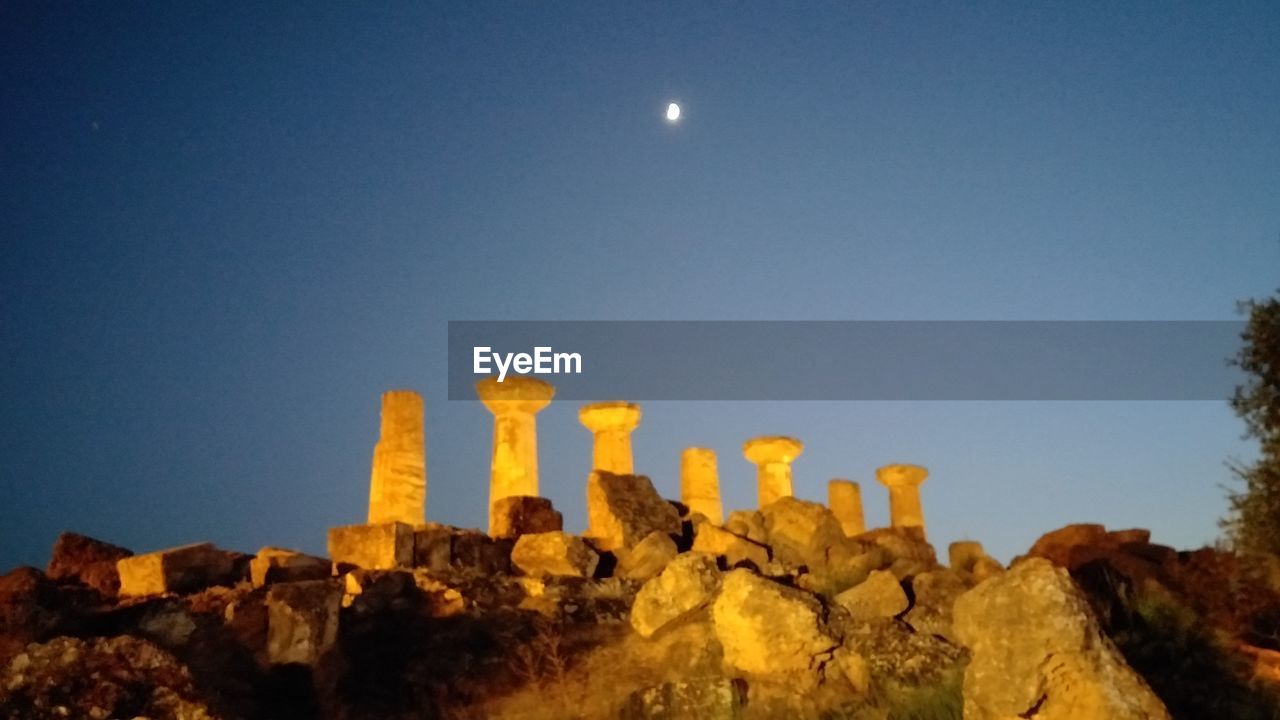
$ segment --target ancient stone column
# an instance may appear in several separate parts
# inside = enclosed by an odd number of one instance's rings
[[[919,491],[919,487],[928,476],[927,468],[906,464],[894,464],[879,468],[876,472],[877,480],[889,488],[891,523],[892,527],[917,527],[924,534],[924,520]]]
[[[681,502],[687,507],[690,514],[700,513],[716,525],[723,525],[723,513],[718,476],[717,459],[714,450],[691,446],[682,452],[680,469],[681,483]]]
[[[759,507],[764,507],[783,497],[794,496],[790,463],[803,452],[803,443],[797,439],[784,436],[763,436],[748,440],[744,445],[744,454],[747,460],[757,465]]]
[[[641,411],[639,405],[620,401],[593,403],[582,407],[579,413],[579,421],[593,433],[593,451],[592,470],[601,470],[620,475],[634,475],[633,459],[630,436],[641,420]]]
[[[841,524],[845,536],[850,537],[860,535],[865,532],[865,523],[860,488],[858,483],[845,479],[831,479],[828,485],[828,505]]]
[[[482,402],[494,415],[494,438],[491,468],[489,533],[495,530],[493,507],[498,500],[512,496],[535,496],[539,495],[536,429],[535,415],[549,404],[555,392],[554,387],[543,381],[527,376],[508,376],[500,383],[494,375],[477,382],[477,392]]]
[[[380,436],[373,453],[368,518],[370,524],[397,522],[418,525],[425,521],[426,483],[424,438],[424,412],[423,399],[418,393],[407,390],[392,390],[382,395]]]

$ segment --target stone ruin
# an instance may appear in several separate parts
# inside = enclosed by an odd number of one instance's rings
[[[1104,637],[1085,597],[1061,568],[1084,558],[1077,546],[1084,542],[1111,558],[1127,552],[1165,564],[1177,562],[1136,531],[1109,533],[1099,526],[1042,539],[1029,559],[1008,570],[973,541],[952,543],[945,567],[926,538],[920,487],[929,473],[917,465],[889,464],[875,471],[890,497],[890,527],[867,529],[860,484],[844,478],[829,480],[825,505],[795,497],[791,466],[805,448],[795,437],[763,436],[746,440],[742,455],[756,466],[757,507],[724,512],[716,452],[704,447],[687,447],[680,455],[679,502],[665,499],[646,475],[637,474],[630,440],[642,417],[639,405],[618,401],[583,405],[578,420],[592,435],[592,466],[585,483],[587,526],[583,535],[565,533],[562,516],[539,488],[536,415],[554,399],[554,387],[529,377],[478,382],[477,395],[494,418],[487,530],[456,528],[428,521],[423,398],[407,389],[385,393],[371,468],[367,523],[329,528],[327,558],[270,546],[250,556],[199,543],[140,555],[74,534],[60,540],[49,569],[121,604],[140,635],[181,656],[199,634],[174,599],[214,610],[227,631],[265,668],[308,668],[325,702],[354,702],[324,683],[352,683],[325,674],[380,663],[384,652],[413,660],[417,681],[400,678],[391,684],[428,683],[434,716],[534,718],[591,717],[658,718],[893,717],[893,688],[962,687],[965,719],[1160,720],[1169,717],[1159,699]],[[482,627],[496,665],[471,666],[475,638],[449,634]],[[92,642],[72,649],[89,657],[118,650]],[[347,706],[334,716],[367,717]]]

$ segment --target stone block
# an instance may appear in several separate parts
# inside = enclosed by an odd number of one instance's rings
[[[230,584],[237,579],[238,554],[219,549],[209,543],[197,543],[119,559],[116,563],[120,581],[120,596],[141,596],[168,593],[187,593],[220,584]]]
[[[676,558],[658,575],[644,584],[636,596],[631,609],[630,623],[637,633],[646,638],[651,637],[657,632],[707,605],[720,585],[721,576],[713,556],[700,553],[687,553]]]
[[[119,576],[116,564],[118,560],[133,555],[132,551],[87,536],[65,531],[55,541],[47,571],[48,577],[58,580],[74,580],[95,590],[107,597],[114,597],[119,592]]]
[[[268,626],[267,655],[271,664],[298,664],[314,666],[323,654],[335,644],[337,638],[339,614],[343,593],[340,584],[331,580],[274,584],[268,589],[266,600]]]
[[[534,496],[509,496],[495,501],[491,509],[492,525],[490,533],[495,537],[506,538],[515,538],[524,534],[557,531],[563,530],[563,519],[561,513],[555,510],[550,499]]]
[[[414,556],[414,531],[412,526],[398,522],[391,523],[354,525],[330,528],[328,532],[328,552],[333,562],[348,564],[367,569],[389,569],[412,566]]]
[[[643,581],[653,577],[662,571],[677,555],[677,547],[671,537],[665,533],[655,531],[631,548],[619,548],[615,553],[617,560],[614,574],[630,579]]]
[[[272,583],[327,579],[331,574],[331,562],[326,559],[308,555],[289,549],[273,547],[264,547],[259,550],[249,563],[250,580],[253,587],[257,588]]]
[[[521,536],[517,541],[511,555],[511,562],[524,574],[534,577],[559,576],[590,578],[594,574],[599,558],[598,554],[581,538],[561,532],[549,532]]]
[[[589,477],[587,490],[589,534],[600,548],[607,550],[633,546],[653,532],[658,531],[673,535],[681,535],[679,512],[659,495],[647,477],[638,475],[618,475],[603,471],[593,471]]]

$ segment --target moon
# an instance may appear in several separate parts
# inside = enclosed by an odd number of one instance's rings
[[[679,120],[681,113],[681,109],[679,105],[675,103],[670,103],[667,108],[666,113],[666,118],[668,122],[674,123]]]

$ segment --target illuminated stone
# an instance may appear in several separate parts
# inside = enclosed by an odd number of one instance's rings
[[[598,554],[581,538],[557,531],[543,533],[525,534],[517,540],[511,554],[511,562],[525,575],[538,578],[550,576],[579,577],[592,577],[599,560]]]
[[[525,376],[511,376],[500,382],[491,375],[477,383],[476,388],[481,401],[494,414],[494,436],[491,469],[489,505],[490,509],[489,524],[490,533],[497,529],[492,507],[497,501],[510,496],[539,496],[536,425],[535,415],[549,404],[555,393],[554,387],[544,381]]]
[[[721,589],[711,608],[715,632],[722,645],[726,665],[748,675],[781,676],[801,690],[814,686],[817,681],[816,670],[840,643],[825,626],[826,611],[815,597],[805,592],[773,582],[744,569],[736,569],[725,575]]]
[[[744,445],[744,457],[757,466],[758,490],[758,507],[763,508],[781,498],[794,496],[790,464],[803,452],[803,443],[795,438],[780,436],[761,436],[747,441]]]
[[[865,581],[841,593],[834,598],[835,603],[847,610],[858,621],[869,621],[897,616],[907,610],[910,602],[898,579],[890,571],[872,570]]]
[[[865,524],[860,487],[858,483],[844,479],[834,479],[828,482],[828,505],[839,521],[846,537],[853,537],[865,533]]]
[[[236,569],[236,555],[219,549],[209,543],[197,543],[119,559],[116,564],[119,577],[119,595],[124,596],[139,596],[159,594],[170,592],[184,593],[234,581]]]
[[[406,523],[392,522],[388,523],[345,526],[330,528],[328,532],[328,553],[333,562],[353,565],[367,569],[391,569],[411,566],[414,558],[414,528]]]
[[[891,526],[896,528],[903,527],[918,527],[923,536],[925,526],[920,496],[919,487],[928,477],[927,468],[906,464],[894,464],[879,468],[876,472],[877,480],[889,488],[890,504]]]
[[[681,502],[687,507],[690,514],[701,514],[713,523],[718,525],[723,523],[723,513],[718,476],[717,459],[715,452],[707,448],[691,447],[685,449],[681,455]]]
[[[382,394],[380,438],[375,446],[372,464],[368,518],[369,523],[403,522],[413,525],[422,523],[425,518],[426,484],[423,418],[423,399],[418,393],[406,390],[394,390]]]
[[[596,469],[589,476],[587,486],[588,535],[599,549],[610,550],[632,547],[656,531],[678,536],[681,531],[679,512],[659,495],[648,478],[640,475],[619,475]]]
[[[267,619],[267,657],[272,664],[298,664],[314,666],[327,651],[336,644],[340,609],[343,593],[341,586],[328,580],[283,583],[271,586],[266,595]]]
[[[331,575],[331,564],[329,560],[308,555],[289,549],[273,547],[263,547],[249,563],[251,585],[256,588],[272,583],[293,582],[325,579]]]
[[[634,469],[630,435],[640,422],[641,412],[639,405],[618,401],[589,404],[582,407],[579,413],[579,421],[593,433],[593,450],[592,469],[623,475],[633,474]]]
[[[637,593],[631,609],[630,623],[638,634],[646,638],[652,637],[656,632],[688,616],[710,602],[721,582],[721,575],[713,556],[695,552],[683,554],[669,563],[661,573],[646,582]]]

